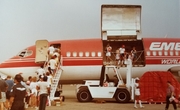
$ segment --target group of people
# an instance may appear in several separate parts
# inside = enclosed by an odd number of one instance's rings
[[[133,47],[130,53],[126,52],[125,45],[122,45],[120,48],[116,49],[115,56],[116,65],[118,66],[119,65],[123,65],[125,61],[125,59],[131,59],[133,62],[137,57],[137,52],[135,47]],[[114,53],[112,52],[112,48],[109,43],[108,45],[107,43],[106,50],[106,63],[109,64],[111,64],[109,63],[114,60],[111,59],[111,53]]]
[[[53,47],[53,45],[50,45],[48,52],[49,57],[47,62],[34,72],[38,74],[38,79],[35,75],[34,77],[29,76],[28,81],[26,81],[24,82],[22,75],[22,73],[15,75],[14,80],[9,75],[5,80],[1,78],[0,79],[0,104],[1,108],[0,110],[8,109],[13,110],[24,110],[24,108],[30,107],[41,110],[45,110],[47,103],[48,98],[50,94],[50,88],[52,83],[52,79],[56,72],[57,67],[60,62],[60,50],[56,48]],[[47,69],[43,68],[46,67],[47,67]]]
[[[51,84],[52,84],[52,76],[48,73],[50,72],[46,72],[46,74],[41,75],[40,73],[39,78],[38,80],[37,77],[33,76],[35,77],[31,77],[31,75],[28,79],[28,81],[26,81],[26,85],[27,93],[25,103],[26,101],[25,106],[25,108],[28,108],[30,105],[32,108],[36,108],[37,110],[38,106],[38,105],[42,105],[42,103],[39,103],[41,98],[40,97],[41,95],[39,94],[43,93],[44,90],[46,90],[46,89],[42,87],[42,89],[44,89],[42,92],[38,90],[40,90],[39,86],[40,87],[38,84],[40,83],[38,82],[46,82],[46,83],[42,85],[47,85],[44,87],[48,87],[48,91],[45,91],[45,92],[49,94],[47,95],[46,93],[45,95],[49,96]],[[47,96],[46,98],[48,98]],[[43,106],[44,108],[44,105]]]
[[[36,78],[37,77],[30,77],[28,81],[25,83],[21,74],[20,72],[19,74],[15,75],[14,80],[9,76],[7,76],[7,79],[0,79],[0,91],[1,95],[0,96],[1,110],[24,110],[24,107],[25,109],[30,102],[31,106],[32,107],[38,110],[45,110],[47,98],[50,92],[50,86],[48,82],[47,83],[48,78],[47,76],[43,76],[37,83]],[[30,101],[31,98],[31,103]]]
[[[48,69],[51,75],[52,73],[53,77],[56,71],[56,69],[60,63],[60,49],[58,48],[54,48],[53,44],[52,46],[51,44],[50,47],[48,49],[48,54],[49,58],[48,56],[48,62],[45,64],[48,64],[44,66],[48,66]]]

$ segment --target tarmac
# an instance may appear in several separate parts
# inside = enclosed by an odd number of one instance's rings
[[[47,105],[46,110],[135,110],[134,105],[133,103],[118,103],[113,99],[105,100],[105,103],[97,103],[97,100],[99,100],[99,99],[95,99],[91,102],[81,103],[83,102],[78,102],[78,100],[76,98],[76,94],[75,90],[76,86],[74,85],[63,85],[63,91],[62,95],[66,96],[65,97],[65,101],[62,103],[61,107],[58,101],[56,105],[57,106],[48,106]],[[165,104],[143,104],[144,108],[138,108],[136,109],[147,110],[165,110]],[[169,108],[169,110],[174,110],[172,104],[171,104]],[[35,108],[32,108],[30,107],[25,110],[35,110]]]

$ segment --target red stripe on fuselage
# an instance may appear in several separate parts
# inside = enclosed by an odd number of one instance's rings
[[[76,66],[91,65],[102,65],[103,63],[103,62],[102,58],[98,58],[94,57],[96,58],[63,58],[62,62],[63,61],[62,65],[63,63],[63,66]],[[42,64],[35,63],[35,60],[25,60],[25,59],[23,60],[19,59],[19,60],[17,59],[15,60],[10,60],[0,64],[0,68],[8,68],[23,67],[34,67],[42,65]]]
[[[9,62],[7,63],[2,63],[0,64],[0,68],[8,68],[21,67],[33,67],[43,65],[41,64],[37,64],[34,62]]]
[[[103,63],[102,59],[99,60],[95,59],[87,60],[89,59],[85,60],[67,60],[63,61],[63,66],[76,66],[89,65],[102,65]]]

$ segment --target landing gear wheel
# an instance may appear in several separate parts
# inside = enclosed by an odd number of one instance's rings
[[[129,102],[130,98],[130,95],[128,91],[124,89],[119,89],[121,90],[117,90],[115,96],[116,101],[120,103],[125,103]]]
[[[79,102],[88,102],[92,100],[91,94],[90,94],[89,90],[85,89],[83,90],[79,90],[79,92],[77,94],[77,98]]]

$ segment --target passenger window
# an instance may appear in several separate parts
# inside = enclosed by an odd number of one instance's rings
[[[168,52],[166,51],[164,51],[164,55],[167,56],[168,54]]]
[[[159,56],[162,56],[162,51],[160,51],[158,52]]]
[[[66,55],[68,57],[72,56],[71,55],[71,52],[67,52]]]
[[[156,51],[153,51],[153,56],[156,56]]]
[[[174,55],[173,51],[170,51],[170,55],[173,56]]]
[[[147,51],[147,56],[150,56],[150,51]]]
[[[73,52],[73,57],[77,57],[77,52]]]
[[[87,57],[89,57],[89,52],[86,52],[85,55]]]
[[[79,57],[83,57],[83,52],[79,52]]]
[[[98,52],[98,57],[101,57],[101,52]]]
[[[179,52],[177,51],[175,52],[176,56],[179,56]]]
[[[95,55],[95,52],[91,52],[91,56],[94,57],[95,57],[96,53]]]

